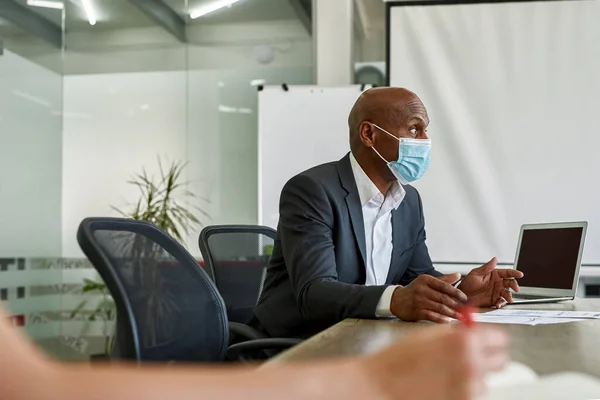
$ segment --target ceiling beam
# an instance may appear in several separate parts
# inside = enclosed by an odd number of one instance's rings
[[[0,0],[0,16],[27,32],[48,42],[59,49],[62,48],[63,40],[62,28],[32,11],[26,7],[11,0]]]
[[[173,35],[181,42],[187,42],[186,28],[186,24],[185,20],[166,4],[161,0],[128,0],[154,20],[164,29]]]
[[[309,35],[312,35],[312,0],[288,0],[290,4],[294,10],[297,16],[304,27],[307,31]]]

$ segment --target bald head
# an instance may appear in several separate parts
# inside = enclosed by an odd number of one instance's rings
[[[412,119],[420,120],[426,125],[430,122],[425,108],[421,101],[416,94],[404,88],[388,87],[381,87],[367,90],[358,98],[351,111],[349,117],[350,142],[353,153],[357,146],[361,146],[360,131],[363,122],[371,122],[380,126],[385,127],[393,133],[393,129],[408,126]]]

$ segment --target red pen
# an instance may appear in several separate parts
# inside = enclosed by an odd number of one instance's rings
[[[474,326],[475,322],[472,315],[475,309],[470,303],[466,303],[459,311],[461,315],[462,319],[462,320],[466,327],[470,327]]]

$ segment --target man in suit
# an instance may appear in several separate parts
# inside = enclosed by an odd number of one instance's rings
[[[351,152],[339,161],[317,166],[299,174],[288,181],[281,193],[278,232],[261,299],[255,308],[251,324],[271,336],[284,337],[308,337],[346,318],[377,318],[394,316],[407,321],[426,320],[443,323],[461,318],[457,310],[467,301],[477,306],[502,306],[512,301],[510,289],[519,290],[516,279],[523,275],[516,270],[496,269],[496,258],[472,271],[460,281],[460,273],[444,276],[434,269],[427,249],[423,208],[419,192],[408,183],[421,178],[429,164],[431,143],[426,132],[429,121],[427,111],[417,95],[403,88],[374,88],[362,94],[350,112],[349,123]]]

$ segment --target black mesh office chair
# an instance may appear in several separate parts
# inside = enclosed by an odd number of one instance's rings
[[[234,322],[245,323],[251,317],[253,308],[258,301],[263,285],[267,267],[271,257],[272,248],[277,231],[267,227],[248,225],[220,225],[203,228],[199,238],[199,245],[207,271],[213,279],[226,304],[229,320]]]
[[[116,304],[117,314],[116,336],[112,356],[116,358],[162,362],[170,361],[203,362],[224,361],[226,354],[232,359],[243,359],[245,351],[250,351],[289,347],[297,342],[284,339],[271,339],[251,340],[232,346],[228,350],[229,330],[225,305],[214,284],[194,258],[176,241],[162,230],[147,222],[117,218],[87,218],[80,224],[77,236],[80,247],[95,267],[105,282]]]

